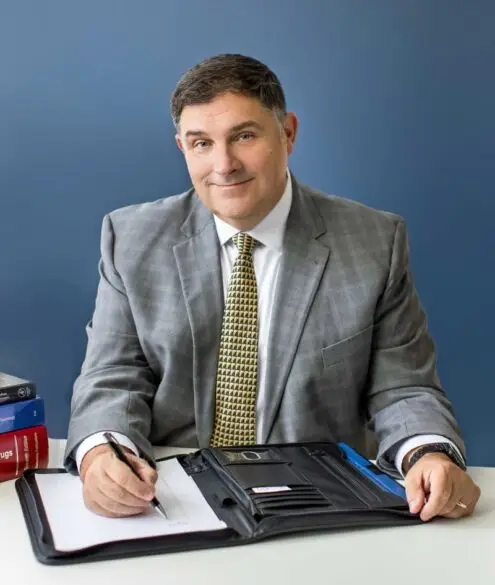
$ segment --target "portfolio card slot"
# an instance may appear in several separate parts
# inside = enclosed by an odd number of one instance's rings
[[[249,489],[251,499],[262,517],[263,516],[295,512],[308,511],[333,507],[333,505],[315,486],[309,485],[307,486],[285,486],[286,489],[273,493],[257,493]]]
[[[287,487],[289,487],[291,492],[303,493],[306,494],[317,493],[323,495],[314,485],[307,484],[309,485],[291,485]]]
[[[311,487],[308,480],[300,476],[294,471],[290,465],[282,464],[266,464],[260,464],[240,465],[232,464],[228,466],[228,472],[236,483],[245,489],[278,486],[292,486],[303,487],[307,485]]]
[[[318,494],[323,495],[319,489],[312,485],[284,485],[282,486],[265,486],[255,487],[248,490],[250,493],[258,495],[275,495],[283,493],[284,494],[290,493],[293,494]]]
[[[325,470],[325,473],[321,475],[319,487],[325,494],[329,496],[336,506],[340,508],[347,509],[362,508],[363,506],[370,507],[370,503],[361,495],[360,490],[356,489],[352,482],[348,482],[347,479],[338,466],[333,465],[333,459],[327,458],[331,461],[326,461],[320,451],[310,451],[308,448],[307,452],[313,461]]]
[[[298,501],[302,500],[310,502],[316,502],[320,501],[327,502],[326,498],[321,495],[317,494],[285,493],[283,497],[288,501],[296,500]],[[282,496],[276,495],[253,495],[251,496],[255,504],[261,503],[260,504],[275,502],[280,501]]]
[[[367,494],[376,502],[380,502],[380,498],[370,488],[367,484],[365,479],[355,470],[351,466],[347,467],[339,462],[335,462],[337,466],[340,470],[343,475],[345,475],[345,479],[349,482],[358,490],[360,490],[361,494],[363,490]],[[354,477],[356,473],[359,477]]]
[[[294,494],[306,496],[307,495],[317,495],[324,497],[323,493],[314,486],[309,485],[307,486],[296,486],[292,485],[288,486],[270,486],[255,488],[248,490],[251,495],[256,496],[277,496],[281,494],[285,495]]]
[[[308,450],[308,454],[315,460],[319,462],[329,473],[359,501],[369,507],[380,501],[375,493],[371,492],[365,484],[354,477],[354,470],[347,467],[336,459],[329,455],[320,451],[312,452]]]
[[[295,511],[310,510],[326,508],[330,508],[331,504],[328,502],[311,503],[303,501],[291,501],[287,502],[281,502],[277,504],[267,504],[259,505],[258,508],[262,515],[272,514]]]
[[[289,493],[307,494],[322,493],[313,485],[301,485],[287,484],[281,487],[284,489],[281,489],[277,492],[275,488],[267,487],[267,493],[271,492],[275,494],[284,492],[282,493],[291,492]],[[252,489],[253,493],[256,491],[258,494],[262,494],[262,487]]]
[[[305,499],[285,499],[285,498],[278,501],[267,502],[259,504],[258,507],[261,509],[271,509],[289,507],[311,507],[330,506],[330,503],[324,499],[317,500],[313,501]]]

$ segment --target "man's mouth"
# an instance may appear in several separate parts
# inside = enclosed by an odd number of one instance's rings
[[[214,183],[214,185],[219,187],[226,188],[239,186],[243,184],[247,183],[253,179],[251,178],[245,180],[233,182],[232,183],[222,184]]]

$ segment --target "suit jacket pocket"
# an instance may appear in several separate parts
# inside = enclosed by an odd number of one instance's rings
[[[325,368],[330,368],[336,365],[340,362],[370,345],[373,329],[373,325],[372,325],[354,335],[324,348],[321,351],[323,362]]]

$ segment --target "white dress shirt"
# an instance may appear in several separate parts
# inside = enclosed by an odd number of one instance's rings
[[[259,347],[258,356],[258,371],[257,418],[260,422],[265,415],[264,405],[269,398],[265,388],[267,353],[267,344],[272,318],[273,300],[278,278],[286,222],[292,202],[292,184],[288,174],[286,187],[281,199],[265,218],[251,230],[246,232],[258,242],[253,253],[253,262],[258,288]],[[221,248],[221,264],[224,298],[227,298],[228,285],[232,268],[239,252],[231,238],[240,231],[214,215],[216,228]],[[402,473],[402,461],[408,451],[425,443],[438,442],[451,442],[443,436],[431,435],[419,435],[406,440],[401,446],[395,457],[395,464],[399,472]],[[83,457],[91,448],[106,442],[102,431],[87,437],[79,446],[76,453],[76,462],[79,470]],[[129,438],[119,433],[112,433],[122,444],[138,454],[137,448]],[[261,443],[259,435],[256,440]]]

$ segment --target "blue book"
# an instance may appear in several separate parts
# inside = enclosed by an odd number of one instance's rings
[[[3,433],[18,430],[45,423],[45,415],[44,400],[40,395],[30,400],[1,404],[0,407],[0,433]]]

